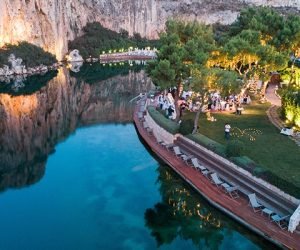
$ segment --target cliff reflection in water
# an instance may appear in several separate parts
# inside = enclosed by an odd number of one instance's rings
[[[119,75],[104,81],[100,79],[98,82],[95,77],[92,85],[70,76],[69,71],[64,68],[60,68],[56,77],[51,80],[48,84],[32,94],[15,96],[4,93],[0,94],[0,191],[10,187],[20,187],[37,182],[44,174],[47,157],[54,149],[55,145],[61,140],[65,138],[79,126],[91,124],[111,122],[126,123],[132,121],[132,111],[133,107],[129,104],[129,100],[141,92],[144,92],[151,88],[151,83],[143,71],[139,72],[135,72],[129,71],[128,75]]]

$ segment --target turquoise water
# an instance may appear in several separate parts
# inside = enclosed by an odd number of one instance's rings
[[[165,166],[161,165],[149,152],[140,141],[132,124],[106,124],[77,129],[75,133],[71,134],[66,140],[56,145],[55,150],[47,159],[45,176],[36,184],[20,189],[10,189],[0,194],[0,249],[10,250],[17,249],[33,250],[37,249],[138,249],[275,249],[259,237],[245,229],[210,206],[197,194],[187,186]]]

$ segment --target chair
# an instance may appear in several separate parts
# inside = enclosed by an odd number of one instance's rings
[[[144,114],[142,112],[138,112],[138,117],[140,121],[144,120]]]
[[[183,155],[185,155],[179,150],[181,149],[177,146],[173,147],[173,150],[176,156],[179,157]]]
[[[146,129],[148,133],[152,133],[153,131],[153,129],[149,127],[147,123],[144,121],[143,124],[144,129]]]
[[[225,183],[224,182],[220,180],[217,174],[218,173],[213,173],[212,172],[211,177],[213,184],[215,184],[218,188],[221,184]]]
[[[165,145],[165,146],[168,151],[169,149],[174,147],[174,144],[172,143],[168,144]]]
[[[281,216],[277,214],[271,216],[271,221],[276,223],[281,229],[285,229],[287,228],[287,224],[286,221],[290,216],[291,215]]]
[[[198,158],[192,158],[191,161],[193,165],[195,168],[201,170],[199,171],[203,171],[207,170],[205,167],[200,164],[199,163],[197,159]]]
[[[162,140],[158,138],[156,138],[157,143],[162,146],[166,146],[166,143]]]
[[[251,208],[252,206],[254,212],[256,212],[260,211],[263,207],[263,205],[259,204],[256,198],[256,194],[254,193],[250,194],[248,194],[249,201],[249,205],[251,205]]]
[[[222,184],[221,185],[224,189],[226,193],[230,195],[231,198],[235,199],[239,198],[238,190],[238,186],[232,186],[225,182]]]
[[[195,157],[192,155],[183,155],[181,156],[183,161],[184,161],[187,165],[189,161],[193,158]]]

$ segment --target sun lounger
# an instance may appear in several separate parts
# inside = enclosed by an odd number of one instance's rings
[[[251,205],[251,208],[252,206],[254,212],[256,212],[260,211],[263,207],[263,205],[259,204],[256,198],[256,195],[257,194],[253,193],[248,195],[249,201],[249,205]]]
[[[202,175],[206,177],[208,180],[209,178],[209,176],[212,172],[213,174],[213,172],[207,169],[206,169],[202,171],[201,170]]]
[[[286,229],[287,227],[287,220],[290,216],[291,215],[281,216],[277,214],[271,216],[271,221],[276,223],[281,229]]]
[[[172,143],[168,144],[165,145],[165,146],[167,150],[168,150],[174,147],[174,144]]]
[[[162,140],[158,138],[156,138],[157,143],[162,146],[166,146],[167,144]]]
[[[219,187],[220,185],[224,183],[224,182],[220,180],[217,174],[218,173],[213,173],[212,172],[211,177],[213,184],[214,184]]]
[[[199,163],[197,159],[198,158],[192,158],[191,160],[193,167],[194,167],[199,170],[202,171],[208,170],[205,168],[205,167],[200,164]]]
[[[229,194],[231,198],[235,199],[239,197],[238,190],[238,186],[232,186],[225,182],[222,184],[221,185],[224,189],[227,194]]]
[[[138,116],[139,120],[143,120],[144,118],[144,116],[142,112],[138,112]]]
[[[195,157],[192,155],[182,155],[181,157],[184,162],[186,162],[187,165],[189,161],[193,158]]]
[[[173,150],[175,154],[177,157],[182,157],[180,156],[185,155],[179,150],[181,149],[177,146],[176,146],[172,148],[174,149]]]
[[[147,131],[149,133],[153,133],[153,129],[149,127],[147,123],[145,122],[143,122],[143,126]]]

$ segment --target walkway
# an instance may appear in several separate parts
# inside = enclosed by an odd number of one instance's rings
[[[266,90],[265,95],[267,100],[272,104],[270,108],[267,110],[267,114],[269,119],[274,126],[275,126],[280,130],[285,127],[285,125],[283,121],[281,119],[279,115],[279,110],[281,106],[281,100],[275,93],[275,89],[276,85],[272,84]],[[290,139],[294,140],[297,145],[300,146],[300,136],[299,134],[294,136],[289,136]]]
[[[279,129],[281,130],[284,126],[284,124],[282,120],[280,119],[279,114],[279,110],[281,106],[281,100],[275,93],[275,89],[276,85],[272,84],[266,89],[265,96],[268,102],[269,102],[272,104],[270,108],[267,110],[267,114],[269,119],[272,123],[275,126]]]

